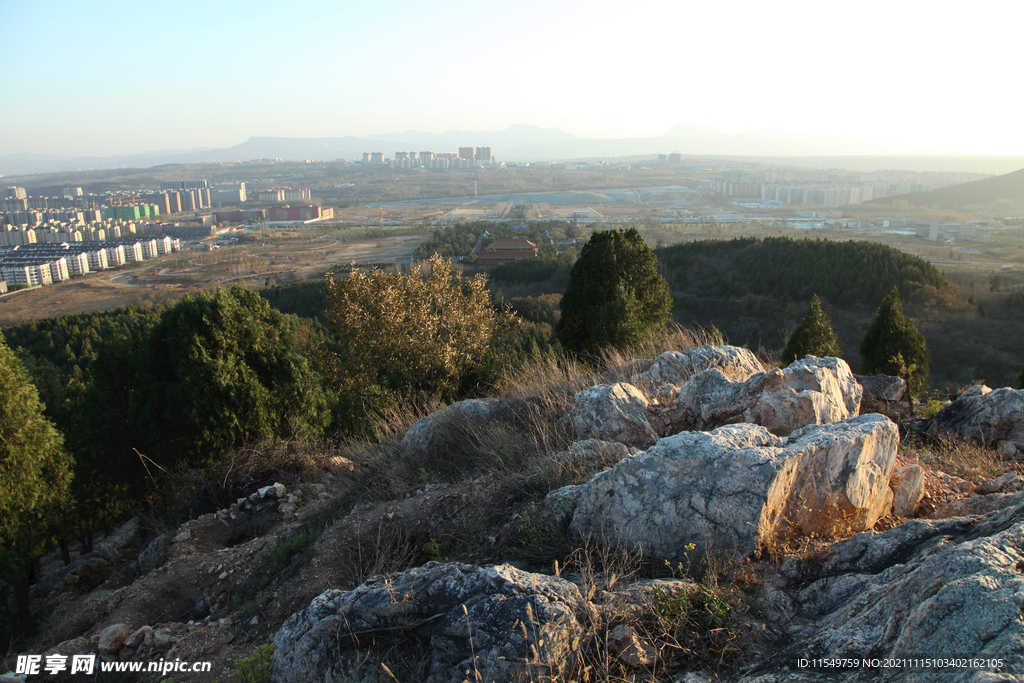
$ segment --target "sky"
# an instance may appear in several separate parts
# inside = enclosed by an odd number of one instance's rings
[[[907,1],[820,2],[536,0],[501,3],[455,0],[296,0],[286,3],[257,0],[180,0],[172,4],[101,0],[0,0],[4,29],[0,57],[5,83],[0,101],[0,152],[104,156],[157,150],[232,146],[254,136],[309,137],[386,134],[407,131],[496,131],[518,123],[557,128],[585,137],[656,137],[682,122],[711,126],[728,133],[767,128],[878,141],[953,154],[1024,154],[1019,28],[1024,24],[1024,3],[982,0],[966,4]]]

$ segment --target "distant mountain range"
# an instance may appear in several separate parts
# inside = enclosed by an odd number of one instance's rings
[[[679,152],[685,155],[755,157],[919,156],[932,154],[919,148],[856,139],[794,134],[780,129],[753,129],[734,134],[724,133],[712,127],[689,124],[677,125],[658,138],[585,138],[557,129],[517,123],[504,130],[492,132],[450,131],[438,134],[415,131],[382,135],[309,138],[255,137],[235,146],[223,148],[164,149],[136,154],[101,157],[78,157],[29,153],[0,155],[0,174],[11,175],[125,167],[145,168],[167,164],[239,161],[266,158],[332,160],[340,158],[359,160],[364,152],[381,152],[390,157],[397,151],[457,152],[459,146],[489,146],[499,161],[570,161],[574,160],[651,157],[659,153]]]
[[[895,202],[906,203],[912,206],[936,206],[943,209],[987,205],[999,202],[1008,202],[1019,205],[1024,204],[1024,169],[1007,174],[972,182],[949,186],[926,192],[919,192],[872,200],[868,203],[891,205]]]

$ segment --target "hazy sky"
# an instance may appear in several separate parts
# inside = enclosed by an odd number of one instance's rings
[[[534,0],[504,3],[452,1],[188,0],[154,3],[119,0],[0,0],[3,33],[0,54],[4,83],[0,107],[0,154],[22,152],[105,155],[162,149],[231,146],[255,135],[299,137],[363,135],[405,131],[498,130],[518,122],[557,128],[588,137],[658,136],[680,122],[710,125],[728,133],[761,127],[898,142],[945,153],[1024,154],[1020,29],[1024,22],[1024,3],[983,0],[963,4],[907,1],[813,2]]]

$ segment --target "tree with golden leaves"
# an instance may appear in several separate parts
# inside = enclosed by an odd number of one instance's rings
[[[423,268],[407,273],[353,270],[346,279],[328,279],[328,323],[336,331],[342,347],[338,352],[320,357],[337,383],[364,398],[376,392],[416,397],[436,397],[448,400],[472,391],[473,386],[493,381],[521,324],[513,313],[494,307],[482,273],[465,281],[450,260],[435,256]]]

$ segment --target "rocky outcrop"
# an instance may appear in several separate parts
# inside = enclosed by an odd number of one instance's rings
[[[681,387],[696,373],[714,368],[721,370],[726,376],[736,380],[744,380],[756,373],[763,372],[765,368],[753,353],[744,348],[725,345],[704,345],[679,351],[670,351],[662,354],[642,372],[637,373],[630,378],[630,382],[644,390],[653,401],[666,402],[673,400],[678,396]]]
[[[764,544],[790,534],[866,529],[888,512],[893,496],[888,484],[895,462],[899,431],[891,421],[880,415],[866,415],[830,425],[810,426],[793,433],[788,440],[775,436],[763,427],[747,424],[723,426],[709,433],[692,432],[664,438],[652,448],[624,460],[582,485],[553,492],[563,519],[568,517],[567,508],[573,506],[569,528],[576,535],[614,545],[642,548],[646,553],[669,559],[680,559],[685,546],[691,543],[726,555],[747,556]]]
[[[843,359],[807,356],[784,369],[757,373],[743,381],[735,381],[716,368],[698,373],[685,384],[674,402],[665,406],[651,406],[648,419],[655,431],[664,436],[682,431],[709,430],[726,424],[749,423],[762,425],[774,434],[785,435],[805,425],[837,422],[858,414],[863,391]]]
[[[832,546],[824,560],[817,558],[801,564],[786,587],[768,592],[767,601],[780,611],[779,622],[785,624],[791,644],[741,680],[745,683],[775,683],[809,680],[949,681],[1018,680],[1024,669],[1024,581],[1024,504],[1016,504],[982,520],[962,518],[939,521],[911,520],[884,533],[866,532]],[[800,670],[798,660],[822,659],[863,661],[956,659],[1001,660],[1001,666],[978,663],[969,666],[913,665],[904,667]]]
[[[875,375],[871,376],[854,376],[863,389],[863,401],[875,405],[895,402],[905,399],[907,385],[904,379],[897,377],[885,375]]]
[[[498,399],[484,398],[459,401],[420,419],[409,428],[401,443],[413,453],[423,454],[438,446],[443,446],[443,442],[450,437],[450,431],[453,425],[457,427],[475,423],[479,424],[494,419],[505,412],[504,402]]]
[[[276,634],[272,680],[278,683],[298,683],[329,680],[374,680],[380,669],[378,654],[389,650],[409,670],[395,673],[402,680],[421,680],[431,683],[461,683],[465,680],[503,681],[552,679],[573,661],[586,620],[593,608],[583,599],[577,586],[560,578],[523,572],[508,565],[490,567],[433,563],[388,577],[378,575],[352,591],[330,590],[315,598],[308,608],[291,616]]]
[[[1024,391],[1007,388],[992,390],[987,387],[975,385],[961,394],[958,398],[928,421],[924,429],[926,434],[933,437],[944,436],[953,436],[965,439],[982,439],[987,442],[997,441],[1024,442]]]
[[[170,542],[169,535],[165,533],[160,535],[153,539],[139,555],[137,560],[140,573],[146,574],[154,570],[163,564],[166,560],[169,554]]]
[[[648,447],[657,441],[658,435],[647,421],[648,402],[645,395],[633,385],[624,382],[612,385],[598,385],[577,393],[574,407],[558,421],[558,426],[572,430],[578,440],[592,439],[616,442],[631,446]]]
[[[889,485],[893,492],[893,513],[903,517],[913,517],[924,495],[924,471],[919,465],[911,464],[897,468],[893,473]]]

